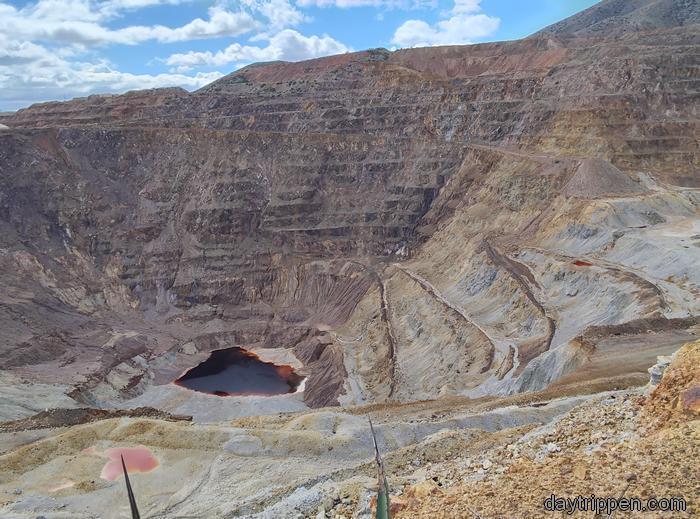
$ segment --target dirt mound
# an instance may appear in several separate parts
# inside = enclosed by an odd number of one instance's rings
[[[135,409],[121,410],[107,410],[86,408],[72,409],[58,409],[46,410],[29,417],[17,420],[0,423],[0,432],[14,432],[26,430],[71,426],[113,418],[128,417],[154,418],[174,421],[191,420],[191,417],[175,415],[149,407],[140,407]]]
[[[700,340],[687,344],[674,355],[672,363],[665,371],[661,382],[652,393],[645,406],[646,416],[658,425],[666,425],[680,421],[694,420],[700,418]]]
[[[197,92],[205,94],[215,92],[225,91],[233,86],[252,82],[256,83],[275,82],[281,82],[317,76],[324,73],[352,65],[360,65],[364,62],[387,59],[389,52],[383,49],[370,50],[352,53],[346,53],[297,62],[276,61],[257,63],[248,66],[224,77],[202,88]]]
[[[394,517],[403,518],[447,518],[500,517],[519,518],[548,517],[553,515],[545,510],[543,502],[553,494],[559,497],[574,498],[578,495],[586,496],[625,497],[638,499],[681,497],[685,498],[686,510],[669,513],[647,513],[633,517],[695,517],[698,511],[697,494],[698,483],[697,460],[700,455],[700,420],[678,423],[660,430],[647,429],[644,424],[644,400],[638,393],[630,392],[593,400],[571,411],[560,420],[525,435],[517,442],[487,451],[475,458],[457,458],[446,464],[432,468],[425,481],[403,489],[403,494],[394,501],[404,508]],[[582,512],[574,517],[590,517]]]
[[[623,172],[605,160],[598,158],[582,160],[574,175],[564,187],[562,192],[566,197],[587,198],[596,198],[619,195],[628,195],[640,193],[644,190]]]

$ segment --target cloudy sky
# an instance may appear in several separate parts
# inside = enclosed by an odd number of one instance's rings
[[[123,92],[127,90],[177,85],[192,91],[251,62],[277,60],[293,61],[375,47],[396,48],[470,43],[520,38],[593,4],[596,0],[58,0],[14,1],[0,0],[0,111],[17,109],[39,101],[68,99],[100,92]]]

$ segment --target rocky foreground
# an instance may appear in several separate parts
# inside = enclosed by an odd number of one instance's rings
[[[47,517],[64,518],[128,517],[128,506],[122,480],[104,481],[98,476],[105,461],[93,453],[114,446],[148,446],[161,464],[152,472],[131,475],[145,517],[260,517],[371,518],[377,485],[366,415],[371,412],[377,427],[391,488],[393,509],[397,517],[547,517],[542,501],[553,493],[561,497],[594,494],[607,497],[684,497],[688,503],[686,512],[632,514],[636,517],[693,517],[699,513],[700,399],[700,341],[685,345],[674,357],[658,387],[607,391],[586,396],[555,398],[553,394],[539,393],[507,401],[441,401],[416,404],[250,418],[211,426],[138,417],[109,418],[79,426],[46,428],[42,420],[33,425],[25,422],[21,432],[0,432],[4,452],[0,459],[0,513],[7,518]]]
[[[584,496],[657,498],[686,497],[688,510],[633,514],[618,512],[622,517],[694,517],[700,514],[700,474],[698,463],[700,453],[700,341],[687,345],[678,352],[659,386],[651,389],[609,393],[592,399],[545,426],[534,429],[512,443],[494,448],[470,458],[453,460],[431,467],[426,473],[426,482],[407,488],[404,497],[397,501],[398,517],[547,517],[542,503],[552,494],[562,497]],[[579,512],[573,516],[590,517],[591,513]]]

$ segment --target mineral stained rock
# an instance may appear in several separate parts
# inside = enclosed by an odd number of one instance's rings
[[[297,63],[275,62],[243,68],[194,93],[169,88],[40,104],[0,117],[5,128],[0,134],[0,387],[2,419],[19,419],[48,407],[150,406],[203,421],[335,405],[410,401],[457,395],[503,395],[542,389],[560,379],[642,381],[653,358],[670,353],[689,337],[700,313],[700,166],[698,102],[700,41],[697,3],[678,0],[624,2],[610,0],[521,41],[394,51],[377,49]],[[290,366],[307,379],[302,393],[264,400],[219,400],[186,394],[171,382],[216,350],[236,346],[252,351],[264,361]],[[16,390],[31,380],[32,390]]]

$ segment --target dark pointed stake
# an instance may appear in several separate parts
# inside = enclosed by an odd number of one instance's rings
[[[381,457],[376,439],[376,435],[374,430],[372,420],[371,422],[371,417],[368,416],[368,419],[372,436],[375,453],[375,459],[378,466],[378,467],[382,468],[382,462]]]
[[[375,433],[371,419],[368,414],[368,419],[373,440],[375,452],[375,459],[378,471],[378,485],[377,504],[376,519],[390,519],[390,509],[389,490],[380,453],[377,442]]]
[[[132,519],[140,519],[140,515],[137,506],[133,491],[130,482],[123,455],[121,455],[121,461],[126,484],[131,511]]]

